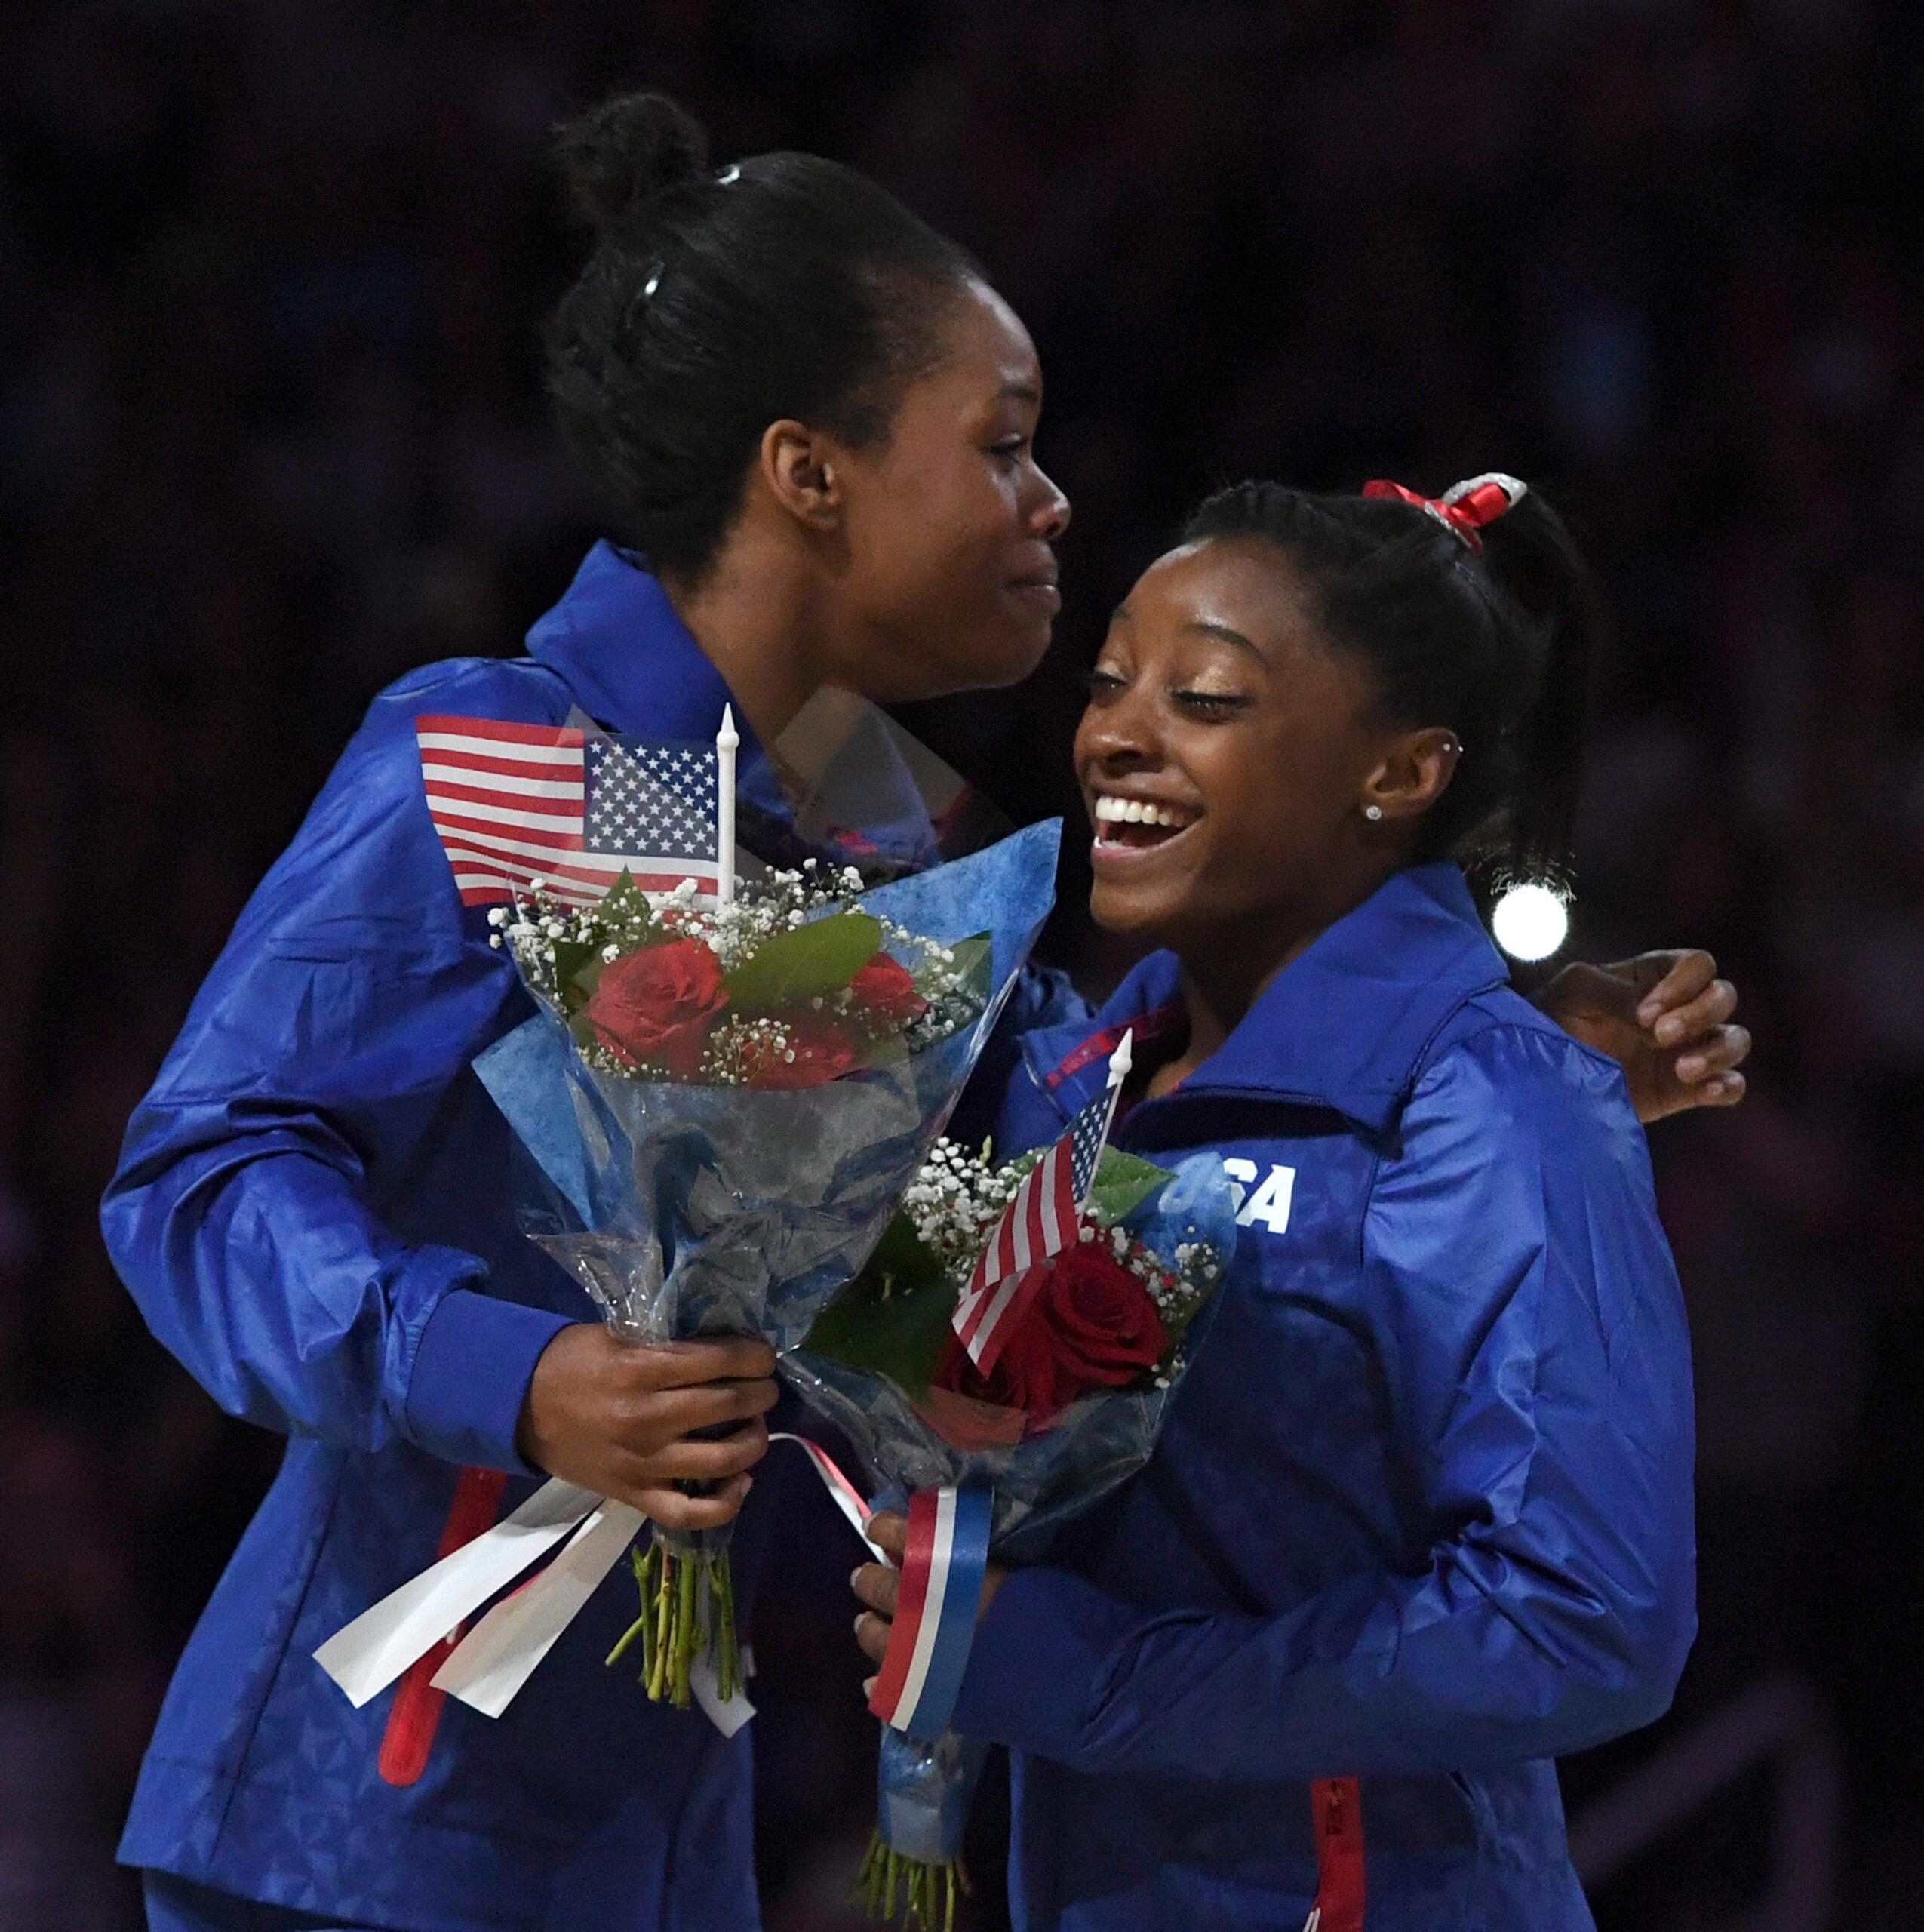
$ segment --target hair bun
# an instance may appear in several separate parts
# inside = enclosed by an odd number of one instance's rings
[[[709,144],[706,130],[675,101],[659,93],[636,92],[601,103],[559,128],[556,149],[573,206],[581,218],[599,231],[619,226],[660,190],[701,174],[707,168]]]

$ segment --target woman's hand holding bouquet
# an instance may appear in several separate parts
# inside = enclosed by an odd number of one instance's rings
[[[880,1823],[860,1884],[869,1910],[928,1929],[953,1922],[963,1827],[982,1749],[946,1730],[976,1621],[992,1598],[1006,1560],[1033,1558],[1057,1526],[1093,1505],[1145,1461],[1235,1241],[1234,1197],[1218,1159],[1194,1156],[1173,1174],[1102,1143],[1127,1057],[1125,1041],[1109,1087],[1050,1149],[1002,1165],[947,1142],[938,1143],[868,1266],[781,1365],[782,1373],[852,1438],[874,1472],[888,1506],[868,1518],[866,1534],[898,1566],[866,1565],[856,1574],[862,1647],[881,1669],[870,1685],[871,1708],[884,1718]]]
[[[777,1400],[773,1349],[758,1337],[668,1342],[642,1348],[619,1340],[605,1326],[580,1322],[561,1329],[540,1358],[525,1401],[518,1439],[521,1454],[532,1466],[594,1493],[618,1498],[668,1529],[684,1531],[717,1528],[733,1518],[751,1483],[748,1474],[767,1449],[768,1431],[761,1419]],[[726,1435],[690,1441],[696,1430],[727,1429]],[[693,1494],[681,1485],[693,1482],[720,1486]]]
[[[639,1644],[647,1693],[686,1706],[712,1668],[714,1700],[726,1705],[740,1688],[729,1527],[767,1438],[757,1417],[773,1404],[770,1340],[815,1310],[860,1259],[844,1244],[838,1272],[823,1274],[822,1236],[838,1244],[876,1217],[879,1204],[865,1192],[854,1218],[813,1202],[839,1164],[878,1130],[907,1133],[911,1152],[928,1118],[924,1106],[854,1136],[810,1097],[852,1077],[908,1069],[980,1020],[989,1001],[990,936],[984,931],[947,943],[862,906],[861,875],[809,860],[720,903],[701,900],[690,882],[665,894],[644,894],[627,877],[585,907],[540,894],[490,916],[529,988],[572,1038],[568,1100],[481,1074],[531,1147],[560,1131],[574,1161],[589,1156],[601,1200],[574,1202],[582,1226],[538,1236],[601,1303],[616,1340],[581,1343],[531,1390],[527,1423],[536,1465],[643,1510],[653,1524],[650,1548],[634,1557],[640,1612],[610,1663]],[[761,1375],[741,1385],[675,1386],[675,1358],[652,1343],[731,1333],[766,1338],[742,1366]],[[662,1213],[662,1160],[678,1170],[702,1128],[707,1146],[683,1204],[712,1218],[702,1227]],[[774,1284],[767,1246],[785,1223],[791,1240],[809,1219],[799,1276]],[[598,1100],[609,1149],[627,1143],[635,1158],[598,1160],[578,1120]],[[721,1118],[687,1089],[743,1090]],[[676,1271],[675,1260],[720,1241],[710,1268]],[[949,1083],[938,1077],[933,1097],[945,1109]]]

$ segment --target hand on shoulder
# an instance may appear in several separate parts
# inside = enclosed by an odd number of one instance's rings
[[[1732,1020],[1738,997],[1732,982],[1718,977],[1714,957],[1701,949],[1656,950],[1609,964],[1575,962],[1557,974],[1540,998],[1541,1008],[1573,1036],[1622,1066],[1634,1110],[1645,1124],[1695,1108],[1732,1106],[1742,1100],[1747,1082],[1739,1069],[1752,1048],[1749,1031]]]

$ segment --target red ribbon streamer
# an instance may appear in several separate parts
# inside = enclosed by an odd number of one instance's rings
[[[871,1711],[887,1721],[900,1700],[920,1629],[933,1555],[937,1499],[934,1490],[917,1491],[910,1499],[898,1598],[884,1658],[869,1705]]]
[[[1308,1923],[1317,1932],[1363,1932],[1366,1891],[1363,1835],[1359,1781],[1353,1777],[1317,1780],[1311,1787],[1318,1866],[1318,1889]]]
[[[378,1774],[389,1785],[403,1788],[417,1781],[426,1768],[447,1694],[432,1685],[431,1679],[459,1641],[463,1630],[458,1629],[410,1666],[395,1694],[377,1759]],[[446,1558],[495,1525],[506,1480],[503,1472],[471,1467],[462,1470],[438,1550],[437,1560]]]

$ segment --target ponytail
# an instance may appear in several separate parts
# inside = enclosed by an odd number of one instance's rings
[[[1484,533],[1482,565],[1497,589],[1537,633],[1535,695],[1508,731],[1514,746],[1513,775],[1506,784],[1500,850],[1508,864],[1529,876],[1563,875],[1569,871],[1584,773],[1585,727],[1602,626],[1602,607],[1595,578],[1564,521],[1539,491],[1532,491]]]

